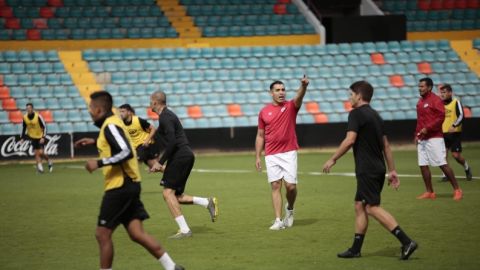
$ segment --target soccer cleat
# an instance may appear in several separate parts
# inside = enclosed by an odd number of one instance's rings
[[[185,233],[184,233],[179,230],[177,233],[167,238],[172,239],[180,239],[187,238],[192,236],[192,232],[191,230]]]
[[[424,192],[424,193],[416,197],[418,199],[430,199],[435,200],[436,198],[436,194],[433,192]]]
[[[463,191],[460,189],[456,189],[454,192],[453,200],[459,201],[460,200],[463,198]]]
[[[408,260],[408,259],[414,252],[418,247],[418,245],[415,241],[411,241],[410,243],[401,247],[401,254],[400,259],[403,260]]]
[[[272,230],[280,230],[285,229],[285,227],[284,222],[283,222],[280,220],[275,220],[273,224],[269,229]]]
[[[53,170],[53,163],[48,163],[48,167],[50,174]]]
[[[179,265],[175,265],[175,266],[174,270],[185,270],[185,268],[184,267]]]
[[[293,213],[293,209],[291,210],[288,209],[288,204],[289,203],[285,204],[285,216],[283,221],[284,225],[286,228],[291,227],[293,226],[294,218]]]
[[[466,177],[467,181],[471,181],[473,178],[472,171],[471,173],[471,168],[469,167],[466,171],[465,169]]]
[[[340,258],[357,258],[361,257],[361,253],[360,252],[356,252],[352,251],[353,250],[349,248],[349,249],[344,252],[340,253],[337,254],[337,257]]]
[[[208,210],[211,217],[212,222],[215,222],[217,218],[218,214],[218,201],[216,197],[213,197],[208,199],[208,203],[207,210]]]

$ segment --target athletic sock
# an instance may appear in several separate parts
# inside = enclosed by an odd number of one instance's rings
[[[51,160],[48,160],[48,164],[50,167],[53,163]]]
[[[401,245],[406,245],[410,243],[412,241],[400,227],[401,226],[397,226],[390,232],[403,244]]]
[[[183,215],[176,217],[175,220],[177,223],[182,233],[186,233],[190,231],[190,229],[186,222],[186,221]]]
[[[353,244],[351,248],[352,252],[357,253],[359,253],[361,250],[363,243],[365,235],[363,234],[358,234],[356,233],[354,237],[354,239]]]
[[[202,206],[206,208],[208,207],[209,201],[207,198],[197,197],[194,196],[193,199],[193,204]]]
[[[464,168],[466,170],[470,169],[469,168],[469,166],[466,160],[465,159]]]
[[[42,163],[37,163],[37,168],[39,171],[43,171],[43,167]]]
[[[165,270],[174,270],[175,266],[175,264],[174,262],[168,254],[166,251],[158,260],[161,264]]]

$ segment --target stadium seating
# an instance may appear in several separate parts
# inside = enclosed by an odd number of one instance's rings
[[[464,30],[480,29],[480,5],[478,0],[461,1],[443,0],[383,0],[381,7],[385,12],[395,14],[405,14],[407,21],[407,31],[411,32],[432,31],[441,31]]]
[[[28,0],[11,0],[2,2],[0,16],[4,21],[0,30],[0,40],[42,40],[90,39],[147,38],[175,38],[179,35],[171,25],[168,19],[154,1],[148,0],[108,0],[104,1],[96,0],[87,1],[83,0],[70,0],[56,1],[38,0],[32,1]]]

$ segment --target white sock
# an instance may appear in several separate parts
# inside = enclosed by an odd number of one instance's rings
[[[169,255],[168,255],[166,251],[162,256],[158,259],[161,264],[165,270],[174,270],[175,266],[175,264],[174,262]]]
[[[208,207],[208,204],[209,202],[207,198],[197,197],[194,196],[193,199],[193,204],[202,206],[206,208]]]
[[[48,165],[52,166],[51,165],[54,163],[50,160],[48,160]]]
[[[281,219],[277,217],[275,220],[275,222],[281,222]]]
[[[43,171],[43,167],[42,163],[38,163],[37,166],[38,170]]]
[[[186,222],[186,221],[183,215],[176,217],[175,220],[177,223],[182,233],[186,233],[190,231],[190,229]]]
[[[466,160],[465,159],[464,168],[466,170],[470,169],[469,168],[469,166]]]

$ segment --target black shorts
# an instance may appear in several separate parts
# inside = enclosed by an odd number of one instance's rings
[[[146,163],[148,160],[155,159],[157,156],[158,158],[159,153],[155,153],[154,149],[155,148],[150,145],[146,147],[142,145],[139,145],[136,149],[137,156],[137,160],[142,161]]]
[[[360,201],[364,204],[369,205],[380,205],[381,199],[381,192],[383,188],[385,180],[385,174],[356,174],[357,182],[357,189],[355,197],[355,201]]]
[[[42,144],[40,143],[40,139],[29,138],[28,140],[32,141],[31,142],[31,144],[34,150],[39,150],[44,148],[44,144]]]
[[[444,138],[445,144],[447,151],[449,150],[452,152],[462,152],[461,137],[461,133],[459,132],[455,132],[453,133],[444,133]]]
[[[180,195],[184,193],[185,187],[189,176],[192,169],[194,165],[195,157],[193,153],[189,147],[184,147],[177,151],[169,161],[168,159],[166,166],[160,185],[164,186],[164,188],[169,188],[175,190],[175,195]]]
[[[134,182],[128,178],[124,180],[124,184],[122,187],[106,191],[103,197],[98,218],[97,226],[106,227],[113,230],[120,224],[123,224],[126,228],[130,222],[135,219],[144,220],[150,218],[144,207],[140,199],[140,195],[141,187],[139,182]]]

